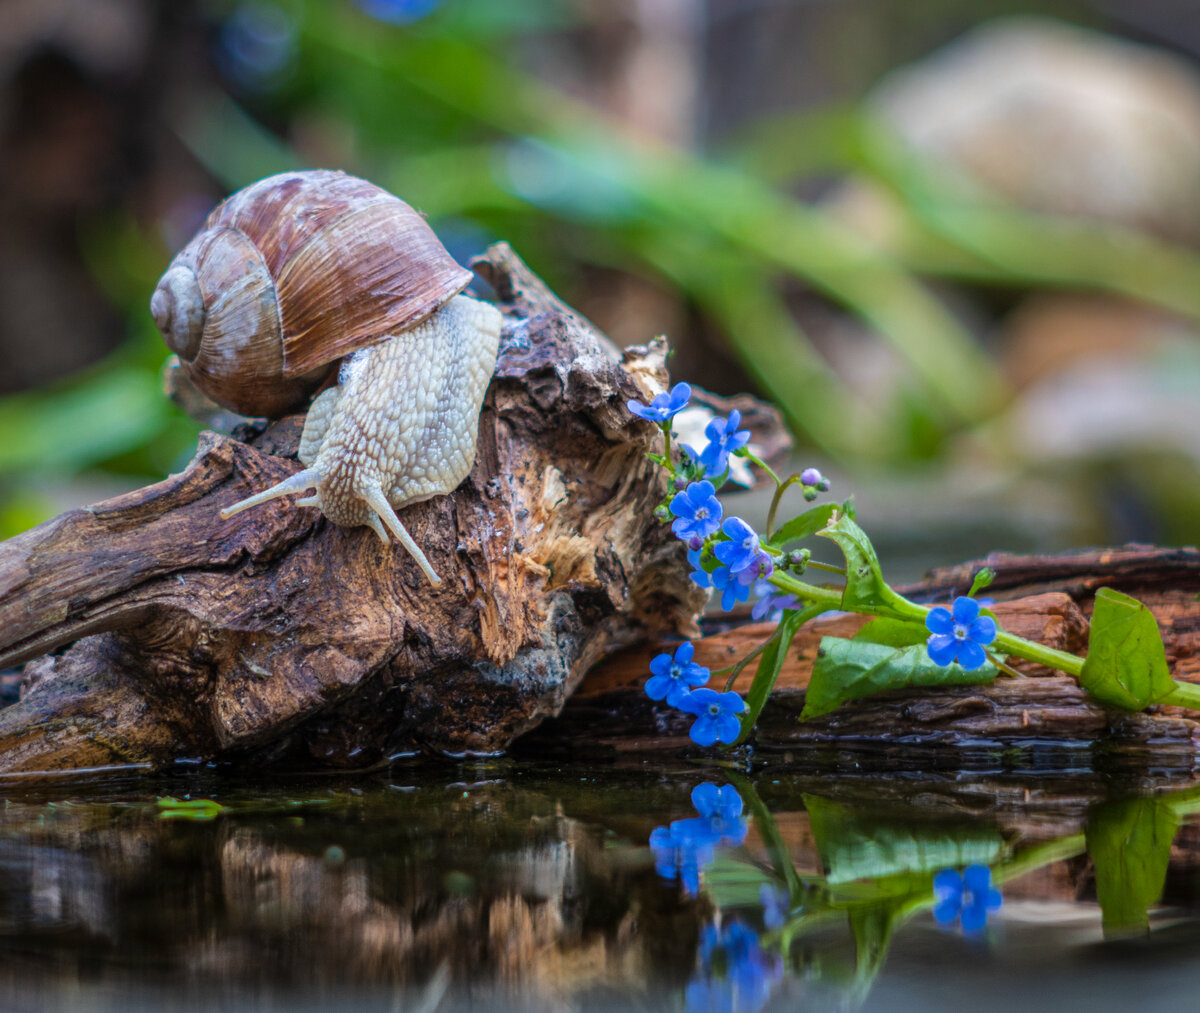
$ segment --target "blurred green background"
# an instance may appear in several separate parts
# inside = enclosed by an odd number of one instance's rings
[[[0,43],[3,229],[0,244],[0,536],[8,537],[62,510],[158,479],[187,462],[199,428],[162,397],[158,372],[166,353],[146,308],[159,273],[225,193],[286,167],[342,167],[389,188],[422,210],[460,261],[505,238],[559,293],[623,345],[667,333],[677,351],[672,374],[725,394],[748,388],[780,404],[796,436],[798,461],[822,466],[911,570],[995,549],[1052,550],[1083,543],[1200,541],[1200,24],[1190,3],[813,0],[399,0],[152,3],[147,0],[7,0]]]

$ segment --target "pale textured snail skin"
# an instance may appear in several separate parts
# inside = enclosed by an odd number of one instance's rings
[[[394,512],[403,506],[453,491],[469,473],[474,460],[480,405],[496,363],[502,318],[496,307],[459,295],[404,335],[357,352],[342,364],[338,385],[321,393],[312,404],[304,425],[299,456],[307,468],[273,487],[221,511],[223,518],[276,498],[313,489],[315,494],[297,501],[298,505],[317,506],[330,521],[341,526],[370,526],[386,544],[390,533],[408,550],[433,585],[441,581]]]

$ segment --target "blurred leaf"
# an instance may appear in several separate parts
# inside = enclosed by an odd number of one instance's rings
[[[164,397],[156,375],[140,370],[117,367],[100,371],[75,384],[42,392],[13,395],[0,400],[0,473],[20,470],[74,472],[146,444],[161,430],[172,410]]]
[[[889,690],[917,687],[953,686],[986,684],[995,678],[999,670],[989,661],[978,669],[967,670],[956,664],[944,667],[935,664],[929,657],[924,644],[899,648],[863,641],[824,637],[821,641],[801,715],[802,719],[815,718],[832,712],[843,703]]]
[[[1104,804],[1098,807],[1089,818],[1086,829],[1087,849],[1095,868],[1096,887],[1106,936],[1148,930],[1148,910],[1161,896],[1169,863],[1171,845],[1179,825],[1179,818],[1167,798],[1145,797]]]
[[[1096,592],[1090,628],[1088,649],[1079,681],[1090,694],[1103,703],[1129,711],[1138,711],[1171,695],[1175,688],[1166,660],[1164,647],[1156,619],[1150,609],[1135,599],[1109,588],[1102,588]]]

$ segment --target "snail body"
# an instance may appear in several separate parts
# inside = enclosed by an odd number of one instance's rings
[[[275,486],[221,511],[223,518],[279,497],[314,490],[297,505],[316,506],[335,525],[371,527],[384,542],[399,540],[434,585],[440,580],[395,513],[405,505],[453,491],[473,464],[480,406],[497,358],[501,318],[495,307],[459,294],[473,276],[455,263],[420,216],[404,202],[369,183],[338,172],[293,172],[263,180],[231,196],[211,214],[205,227],[167,268],[151,301],[152,314],[190,379],[214,400],[242,414],[277,417],[302,405],[316,388],[326,386],[309,407],[298,453],[306,468]]]

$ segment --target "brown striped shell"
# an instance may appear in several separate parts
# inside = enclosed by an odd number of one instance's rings
[[[473,275],[455,262],[420,215],[405,202],[373,184],[336,170],[287,172],[261,180],[231,195],[210,214],[205,226],[168,266],[150,302],[155,322],[196,386],[218,403],[243,415],[276,417],[299,408],[346,355],[413,327],[464,289]]]

